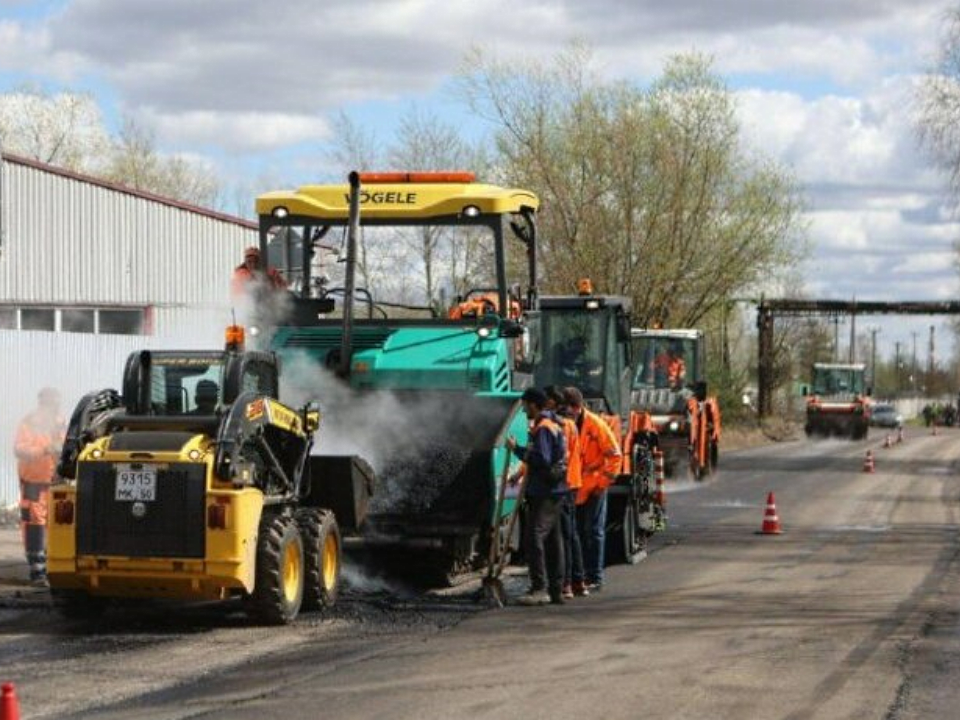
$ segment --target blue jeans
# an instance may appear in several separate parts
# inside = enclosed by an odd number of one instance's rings
[[[561,519],[564,542],[565,571],[564,584],[581,583],[585,581],[584,565],[575,503],[576,491],[571,491],[565,498]]]
[[[603,584],[604,553],[605,547],[605,530],[607,510],[607,490],[591,494],[586,503],[577,507],[577,521],[581,541],[586,583]]]

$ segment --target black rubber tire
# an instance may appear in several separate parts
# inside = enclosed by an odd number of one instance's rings
[[[627,497],[620,497],[613,501],[608,509],[615,521],[608,525],[605,559],[607,565],[618,564],[637,564],[644,556],[647,543],[647,537],[645,532],[639,528],[636,509]]]
[[[319,509],[307,508],[298,511],[296,517],[304,545],[304,583],[302,609],[306,611],[314,611],[333,607],[336,603],[339,593],[342,557],[342,547],[340,531],[335,517],[332,511]],[[335,543],[334,557],[324,552],[328,543]]]
[[[288,624],[296,618],[302,605],[304,580],[304,549],[300,531],[294,519],[279,515],[265,515],[260,524],[256,556],[255,587],[248,599],[248,612],[263,623],[275,625]],[[285,590],[285,560],[289,551],[299,558],[299,578],[295,592],[291,594]],[[292,545],[295,549],[287,551]]]
[[[64,617],[73,620],[83,620],[87,621],[94,620],[102,616],[107,609],[110,601],[106,598],[93,596],[82,590],[66,589],[51,589],[51,595],[54,605]]]

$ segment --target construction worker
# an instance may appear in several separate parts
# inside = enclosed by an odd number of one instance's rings
[[[470,318],[476,318],[488,315],[496,315],[499,311],[499,295],[493,291],[485,293],[472,295],[458,302],[448,310],[448,319],[458,320]],[[508,303],[509,313],[509,318],[516,319],[521,316],[521,306],[517,300],[510,298]]]
[[[48,387],[41,390],[38,396],[38,407],[20,421],[15,437],[14,452],[17,459],[21,493],[20,512],[22,538],[30,573],[30,581],[39,586],[47,586],[46,555],[46,525],[49,501],[49,487],[52,482],[65,435],[65,425],[60,413],[60,396],[56,390]]]
[[[544,389],[547,399],[547,408],[558,416],[566,440],[567,478],[568,492],[563,506],[561,518],[564,543],[564,566],[565,570],[562,594],[565,599],[570,599],[576,596],[585,596],[589,594],[586,586],[582,550],[576,520],[576,497],[582,484],[579,441],[579,434],[574,421],[565,415],[567,411],[561,387],[549,386]]]
[[[656,375],[660,380],[658,387],[665,379],[667,387],[674,389],[681,388],[685,380],[686,371],[685,362],[682,356],[682,348],[674,344],[670,344],[667,349],[656,357],[654,362]]]
[[[558,417],[546,408],[547,400],[545,393],[538,389],[531,388],[524,391],[521,399],[525,414],[532,425],[527,446],[519,446],[513,436],[507,438],[506,445],[525,465],[525,494],[528,510],[524,542],[530,577],[530,588],[517,602],[523,605],[563,604],[562,587],[564,572],[564,553],[561,522],[561,514],[565,498],[568,494],[565,438]]]
[[[262,278],[266,287],[275,290],[283,290],[287,288],[287,284],[279,271],[274,268],[261,269],[261,254],[259,248],[252,246],[245,249],[243,255],[243,262],[235,268],[231,283],[232,295],[237,296],[249,292],[251,282]]]
[[[582,547],[585,574],[588,591],[599,591],[603,584],[607,490],[618,474],[622,465],[622,455],[619,443],[612,429],[602,418],[585,407],[582,393],[576,387],[567,387],[563,393],[564,401],[578,428],[582,483],[577,496],[577,519]]]
[[[216,382],[208,379],[201,379],[196,386],[194,400],[195,398],[195,409],[190,413],[196,415],[212,415],[216,412],[216,407],[219,397],[219,388]]]

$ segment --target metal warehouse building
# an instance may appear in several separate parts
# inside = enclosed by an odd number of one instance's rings
[[[128,352],[145,347],[218,347],[222,341],[222,329],[231,319],[229,284],[232,268],[239,263],[243,247],[257,242],[256,224],[9,155],[0,155],[0,368],[4,379],[0,397],[0,506],[17,501],[18,488],[12,442],[18,420],[34,407],[38,390],[48,384],[61,390],[66,415],[84,392],[105,387],[118,387],[124,360]]]

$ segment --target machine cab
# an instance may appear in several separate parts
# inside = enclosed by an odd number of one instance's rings
[[[629,300],[625,298],[584,294],[579,296],[541,297],[539,311],[539,357],[534,374],[534,382],[539,388],[550,385],[578,387],[592,409],[626,417],[629,412],[630,389]]]
[[[276,399],[278,395],[278,359],[273,352],[243,351],[241,338],[239,344],[230,345],[223,351],[138,351],[129,356],[124,370],[123,387],[124,404],[128,414],[138,416],[174,416],[193,415],[208,416],[216,414],[218,408],[233,403],[240,394],[250,392]]]
[[[636,372],[633,382],[634,390],[680,390],[694,387],[703,380],[703,337],[701,332],[696,330],[637,330],[633,330],[632,347],[636,363]]]
[[[865,364],[856,364],[815,363],[813,367],[812,386],[809,393],[815,396],[832,397],[852,397],[861,396],[870,393],[865,387]]]

